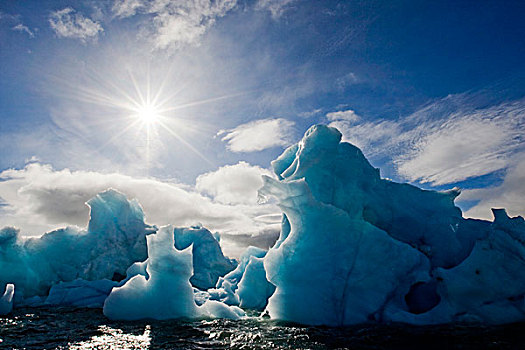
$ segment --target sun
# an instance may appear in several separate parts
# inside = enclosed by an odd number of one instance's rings
[[[159,120],[159,112],[157,108],[153,105],[142,105],[144,106],[140,106],[137,110],[137,114],[136,114],[139,120],[143,123],[147,125],[151,125],[157,123]]]
[[[116,112],[112,122],[114,122],[116,133],[99,146],[98,150],[101,150],[128,134],[134,134],[133,141],[137,151],[145,158],[145,168],[149,171],[151,158],[157,157],[163,143],[163,138],[169,137],[175,139],[206,162],[212,164],[209,159],[186,139],[188,133],[199,132],[203,129],[204,124],[198,121],[186,122],[187,118],[178,110],[215,102],[236,96],[241,94],[220,96],[212,98],[190,101],[181,101],[174,103],[180,99],[179,93],[184,89],[178,86],[172,87],[168,86],[170,74],[166,72],[161,80],[151,83],[149,71],[142,79],[136,79],[134,73],[130,70],[126,72],[130,80],[123,78],[113,80],[127,82],[127,85],[117,85],[101,76],[95,87],[81,87],[79,98],[103,107],[110,108]]]

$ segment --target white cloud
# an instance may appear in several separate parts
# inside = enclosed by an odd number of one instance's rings
[[[399,174],[412,181],[426,182],[438,185],[461,181],[469,178],[488,174],[507,167],[509,154],[518,146],[514,137],[519,130],[513,129],[515,123],[507,121],[505,116],[497,116],[487,111],[479,113],[454,117],[440,125],[430,128],[426,134],[414,143],[413,148],[397,160]]]
[[[319,114],[324,110],[321,108],[317,108],[319,109],[314,109],[310,111],[307,111],[299,113],[298,116],[304,118],[310,118]]]
[[[13,22],[16,23],[20,21],[20,15],[13,15],[0,11],[0,20],[9,22]]]
[[[193,1],[189,0],[177,1],[156,0],[152,1],[140,0],[115,0],[112,10],[116,17],[123,18],[132,16],[138,13],[153,15],[153,24],[150,28],[154,47],[158,49],[177,48],[185,44],[196,45],[200,44],[200,39],[215,22],[217,18],[222,17],[236,6],[238,0],[218,0],[214,1],[206,0]]]
[[[116,0],[113,5],[112,10],[115,16],[115,17],[124,18],[132,16],[136,14],[139,10],[144,8],[146,4],[144,0]]]
[[[23,33],[26,33],[30,38],[34,38],[35,34],[38,30],[38,28],[35,28],[32,30],[27,26],[22,23],[22,16],[18,14],[13,15],[11,14],[4,13],[0,11],[0,22],[4,22],[9,25],[11,26],[11,30],[16,31]]]
[[[514,155],[525,151],[525,147],[523,138],[525,134],[525,99],[503,103],[498,105],[484,108],[451,111],[441,119],[432,119],[425,113],[412,115],[406,122],[418,125],[410,131],[410,146],[405,153],[397,157],[398,168],[401,175],[412,181],[428,182],[434,185],[438,185],[462,181],[471,178],[488,174],[512,166]],[[455,101],[461,103],[466,97],[458,96]]]
[[[277,146],[286,146],[290,144],[293,132],[294,122],[281,118],[274,119],[262,119],[240,125],[233,129],[220,131],[218,135],[226,134],[221,140],[228,142],[227,148],[233,152],[249,152],[258,151]]]
[[[371,122],[359,122],[344,120],[334,121],[330,125],[338,128],[344,134],[344,139],[361,147],[367,156],[373,157],[379,154],[388,154],[397,167],[398,174],[410,181],[416,181],[438,185],[453,183],[488,174],[507,167],[512,164],[512,155],[524,149],[523,138],[525,134],[525,99],[484,108],[474,108],[468,105],[468,98],[464,95],[455,95],[436,102],[406,117],[395,121],[382,119]]]
[[[343,141],[352,143],[363,150],[368,157],[372,157],[385,152],[384,146],[392,143],[401,137],[402,132],[399,123],[387,120],[380,120],[373,122],[356,123],[352,121],[344,120],[335,120],[328,125],[339,129],[343,135]]]
[[[211,230],[227,234],[231,236],[239,234],[256,236],[269,230],[273,232],[279,227],[278,223],[261,221],[256,218],[281,212],[274,204],[261,205],[246,201],[229,205],[218,202],[200,194],[190,186],[151,179],[135,178],[117,173],[107,174],[85,171],[55,170],[50,166],[32,162],[22,169],[11,169],[0,172],[0,196],[1,200],[0,211],[0,226],[15,226],[21,228],[22,234],[29,235],[38,235],[55,228],[67,225],[85,226],[88,220],[88,208],[84,203],[99,192],[109,188],[117,189],[131,198],[137,198],[143,207],[147,222],[158,225],[171,224],[182,226],[200,223]],[[239,191],[240,195],[247,196],[248,188]],[[223,189],[218,189],[220,197]],[[249,164],[243,165],[249,169]]]
[[[256,5],[256,8],[260,10],[268,10],[271,14],[274,19],[281,17],[285,11],[289,9],[291,4],[298,1],[296,0],[259,0]]]
[[[356,84],[360,83],[361,81],[355,73],[351,72],[349,72],[336,80],[336,85],[340,90],[344,90],[347,87]]]
[[[60,38],[70,38],[79,39],[85,43],[89,38],[93,40],[97,38],[99,34],[103,32],[103,28],[99,23],[94,21],[89,18],[84,17],[81,13],[77,13],[73,8],[68,7],[51,13],[49,17],[49,22],[51,27]]]
[[[343,139],[359,146],[370,159],[383,157],[383,161],[392,162],[397,166],[398,175],[410,181],[417,181],[435,186],[456,183],[500,171],[504,173],[501,186],[463,190],[458,202],[478,202],[463,215],[470,217],[492,219],[490,207],[506,207],[510,215],[521,215],[525,213],[525,141],[525,98],[482,108],[477,107],[483,99],[481,95],[458,94],[450,96],[430,104],[408,116],[397,120],[380,119],[373,122],[358,122],[343,120],[333,121],[330,125],[339,129],[343,134]]]
[[[20,23],[11,28],[13,29],[11,30],[22,32],[28,34],[30,38],[34,38],[35,36],[34,32],[32,31],[26,26]]]
[[[355,111],[348,109],[350,110],[346,110],[333,112],[326,114],[326,118],[330,121],[333,121],[340,120],[338,121],[356,122],[360,120],[360,116],[355,113]]]
[[[460,201],[476,201],[478,203],[464,213],[464,217],[482,218],[491,220],[493,217],[490,208],[506,208],[507,212],[510,216],[525,215],[525,151],[520,156],[513,160],[513,165],[507,171],[502,184],[498,186],[486,188],[468,190],[464,190],[458,199]]]
[[[257,166],[254,166],[242,161],[234,165],[228,165],[221,167],[215,171],[200,175],[196,180],[196,189],[201,192],[211,195],[213,199],[221,203],[228,204],[257,204],[257,191],[263,186],[262,175],[272,176],[270,171]]]

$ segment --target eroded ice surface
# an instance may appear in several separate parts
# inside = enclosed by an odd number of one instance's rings
[[[69,282],[60,282],[52,286],[48,295],[43,305],[60,306],[83,307],[92,308],[101,308],[104,304],[105,300],[112,290],[118,283],[107,279],[92,281],[79,279]]]
[[[456,189],[446,192],[425,191],[413,186],[380,179],[378,170],[372,167],[357,147],[341,141],[341,134],[336,129],[321,125],[311,127],[299,143],[289,148],[272,164],[278,180],[265,177],[262,195],[276,197],[285,215],[280,239],[263,260],[267,278],[277,289],[268,302],[267,310],[273,318],[311,324],[343,325],[371,321],[396,321],[424,324],[480,320],[490,323],[501,323],[525,319],[525,259],[524,239],[525,225],[521,217],[510,219],[503,210],[495,211],[495,223],[479,220],[463,219],[460,209],[454,205],[454,198],[460,193]]]
[[[198,289],[205,290],[216,286],[218,279],[236,268],[236,262],[232,259],[226,258],[223,254],[217,238],[207,229],[199,226],[195,226],[188,228],[174,228],[175,243],[175,247],[180,250],[184,249],[192,245],[192,250],[193,274],[190,280],[191,284]]]
[[[262,291],[257,291],[253,298],[250,293],[243,293],[241,299],[241,294],[238,293],[239,284],[245,275],[245,272],[252,258],[263,258],[266,254],[266,250],[251,246],[245,250],[241,256],[240,261],[236,269],[232,271],[223,277],[219,278],[216,288],[209,289],[208,291],[210,299],[220,301],[229,305],[240,305],[242,302],[242,298],[255,299],[259,298],[261,293],[266,294],[266,298],[272,294],[267,291],[272,290],[272,286],[267,286],[267,281],[264,272],[254,273],[249,273],[248,278],[245,283],[245,288],[248,290],[255,288],[259,285],[263,287]],[[267,305],[265,300],[263,305],[255,307],[246,307],[256,309],[262,309]],[[249,305],[254,303],[250,301],[246,301]],[[251,270],[255,270],[252,266]]]
[[[244,312],[237,307],[231,307],[216,301],[207,300],[199,307],[194,300],[194,292],[190,280],[193,273],[191,245],[180,251],[175,246],[173,226],[164,226],[156,233],[147,236],[148,258],[146,265],[146,276],[137,274],[120,287],[114,288],[104,304],[104,313],[109,319],[122,320],[157,319],[198,318],[224,318],[237,319],[243,316]]]
[[[267,281],[262,257],[261,258],[251,256],[245,270],[243,276],[238,285],[238,289],[237,293],[240,301],[240,307],[250,309],[261,310],[266,307],[268,299],[275,291],[275,286]]]
[[[25,240],[19,237],[18,231],[11,228],[5,228],[0,231],[0,265],[2,269],[0,276],[0,286],[10,283],[16,284],[16,300],[37,296],[47,296],[52,285],[61,282],[69,282],[77,279],[94,280],[111,279],[115,276],[122,276],[133,262],[146,260],[147,256],[145,235],[156,229],[144,223],[144,215],[142,209],[136,200],[128,201],[124,195],[114,190],[107,190],[97,195],[88,202],[90,209],[90,219],[87,231],[70,227],[47,233],[39,238],[30,238]]]

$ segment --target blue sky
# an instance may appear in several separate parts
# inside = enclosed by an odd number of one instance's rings
[[[525,148],[523,140],[525,133],[525,3],[518,1],[375,1],[225,0],[219,1],[118,0],[112,1],[4,1],[0,6],[0,225],[18,225],[26,235],[37,235],[50,228],[69,224],[84,225],[88,212],[83,201],[105,186],[117,187],[142,202],[149,219],[157,223],[187,224],[194,220],[229,234],[255,235],[277,229],[276,209],[270,204],[256,205],[256,191],[261,173],[268,173],[269,164],[286,146],[296,142],[310,125],[323,122],[338,127],[346,140],[358,144],[384,177],[440,190],[458,186],[464,190],[457,203],[466,211],[466,216],[491,218],[490,207],[507,207],[511,215],[525,214]],[[147,123],[137,117],[147,104],[157,112],[162,123]],[[185,209],[167,209],[147,196],[157,187],[165,202]]]

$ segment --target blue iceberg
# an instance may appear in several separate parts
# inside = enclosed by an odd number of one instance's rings
[[[268,251],[264,260],[267,279],[277,288],[270,298],[266,310],[272,318],[308,324],[345,325],[367,322],[403,322],[417,324],[434,324],[460,321],[498,324],[525,319],[525,246],[525,224],[523,218],[509,218],[503,210],[495,210],[495,222],[464,219],[460,209],[453,204],[460,191],[456,189],[444,192],[427,191],[408,184],[401,184],[380,178],[379,170],[372,167],[358,148],[342,141],[337,129],[318,124],[310,128],[300,142],[290,147],[272,164],[277,180],[265,176],[261,195],[276,197],[284,214],[281,235],[275,246]]]
[[[134,262],[147,259],[146,234],[156,231],[155,227],[145,224],[143,211],[136,199],[128,201],[124,195],[114,190],[107,190],[97,195],[87,203],[90,207],[90,220],[87,230],[82,230],[75,227],[68,227],[47,233],[38,238],[21,239],[17,230],[10,228],[0,229],[0,265],[2,269],[0,276],[0,286],[11,282],[16,286],[15,301],[37,296],[47,296],[52,286],[60,282],[71,282],[79,279],[91,281],[107,279],[117,279],[125,275],[127,268]]]
[[[216,301],[208,300],[198,307],[194,299],[194,291],[190,281],[193,272],[192,253],[190,245],[183,250],[178,250],[175,246],[173,226],[165,226],[155,233],[147,236],[148,256],[146,267],[147,276],[137,274],[121,286],[113,289],[111,293],[105,301],[103,311],[108,318],[117,320],[164,319],[173,319],[184,318],[188,319],[203,318],[224,318],[237,319],[244,316],[244,312],[237,307],[227,305]]]
[[[64,307],[65,306],[83,308],[102,308],[107,297],[111,291],[118,283],[107,279],[91,281],[80,279],[68,282],[60,282],[52,286],[46,299],[43,305]]]
[[[250,309],[261,310],[266,306],[269,297],[276,288],[267,281],[262,259],[266,254],[266,250],[251,246],[244,251],[241,257],[237,268],[219,279],[216,287],[208,290],[210,300],[217,300],[230,305],[235,305]]]
[[[191,284],[198,289],[205,290],[216,286],[218,279],[236,268],[237,264],[234,259],[229,259],[224,256],[219,243],[215,236],[208,230],[200,226],[195,226],[188,228],[174,228],[175,246],[178,250],[182,250],[192,245],[192,252],[193,274],[190,280]]]
[[[264,176],[260,197],[275,197],[283,213],[280,237],[268,251],[249,246],[238,262],[223,255],[218,235],[200,226],[184,228],[169,225],[159,228],[146,224],[140,204],[113,190],[102,192],[89,201],[91,217],[87,230],[70,227],[54,231],[36,239],[23,239],[15,228],[0,229],[0,286],[7,286],[0,300],[0,313],[8,313],[14,305],[64,305],[86,307],[101,307],[108,318],[122,320],[184,318],[188,319],[221,318],[239,319],[247,316],[241,308],[260,310],[273,319],[316,325],[337,326],[371,322],[400,322],[414,324],[438,324],[456,322],[481,322],[487,324],[499,324],[525,320],[525,220],[521,217],[510,218],[503,209],[493,209],[494,221],[465,219],[454,201],[461,192],[457,189],[441,192],[425,190],[381,178],[379,170],[373,167],[358,148],[341,140],[338,129],[316,124],[308,130],[301,141],[285,150],[272,164],[276,178]]]
[[[114,286],[124,284],[134,276],[140,274],[148,278],[146,236],[157,231],[157,227],[146,224],[142,208],[136,200],[128,200],[123,193],[110,189],[98,194],[87,203],[90,208],[90,220],[86,230],[70,227],[56,230],[45,234],[41,237],[25,239],[19,236],[19,232],[16,228],[7,227],[0,230],[0,286],[16,285],[16,292],[13,299],[13,289],[7,286],[10,303],[21,306],[34,306],[47,305],[85,307],[101,307]],[[171,231],[176,247],[181,250],[191,246],[193,261],[192,275],[190,281],[195,287],[205,290],[215,286],[219,278],[236,268],[236,261],[225,257],[214,234],[202,227],[176,228]]]

